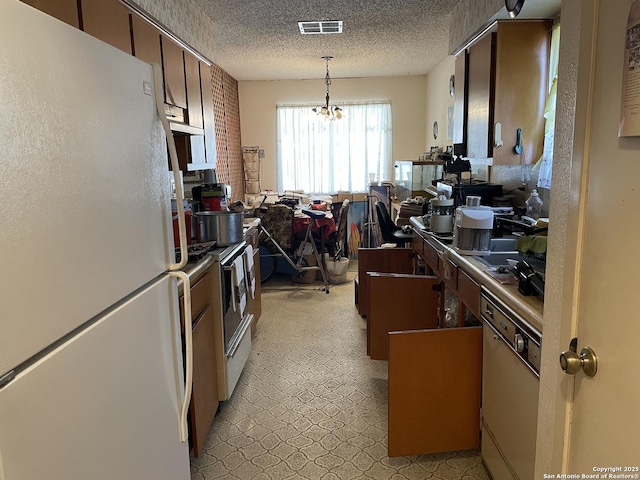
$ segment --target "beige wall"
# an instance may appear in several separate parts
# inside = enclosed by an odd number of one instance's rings
[[[433,69],[428,73],[426,81],[426,137],[425,152],[432,146],[437,146],[443,149],[448,145],[453,145],[452,136],[453,132],[448,133],[447,122],[448,107],[453,106],[454,99],[449,93],[449,82],[450,76],[455,72],[455,57],[449,55]],[[437,120],[439,132],[437,140],[433,136],[433,124]]]
[[[380,100],[390,100],[392,105],[393,125],[393,160],[406,159],[416,159],[424,151],[426,143],[426,120],[425,111],[427,82],[425,76],[407,76],[353,79],[333,79],[330,92],[332,104],[361,101]],[[277,190],[276,115],[276,105],[281,104],[310,103],[323,103],[325,92],[324,79],[292,81],[239,81],[239,92],[242,142],[244,146],[256,145],[265,150],[265,157],[261,162],[261,187]]]

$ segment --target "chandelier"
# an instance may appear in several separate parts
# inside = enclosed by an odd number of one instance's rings
[[[329,73],[329,61],[334,57],[328,56],[323,56],[322,59],[325,60],[326,66],[326,77],[325,75],[326,93],[325,104],[316,106],[311,109],[315,114],[324,116],[324,118],[329,120],[340,119],[342,118],[342,109],[337,106],[329,104],[330,99],[330,95],[329,91],[330,89],[331,81]]]

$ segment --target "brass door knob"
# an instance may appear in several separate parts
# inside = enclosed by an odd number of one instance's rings
[[[594,377],[597,372],[597,357],[594,351],[589,347],[583,347],[579,355],[573,350],[562,352],[560,356],[560,365],[564,373],[571,375],[574,375],[582,369],[587,376]]]

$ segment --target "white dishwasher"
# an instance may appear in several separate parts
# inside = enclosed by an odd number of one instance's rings
[[[532,480],[534,476],[538,404],[541,333],[484,288],[481,293],[481,315],[484,323],[483,352],[482,433],[481,451],[484,461],[494,480]]]

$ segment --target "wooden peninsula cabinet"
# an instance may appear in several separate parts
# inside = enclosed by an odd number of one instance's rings
[[[499,21],[495,28],[468,48],[467,66],[467,120],[466,124],[467,142],[466,154],[470,158],[493,158],[493,165],[511,165],[535,163],[542,154],[544,131],[544,108],[548,91],[549,54],[551,21],[543,20]],[[522,155],[517,154],[515,150],[518,128],[522,131]]]

